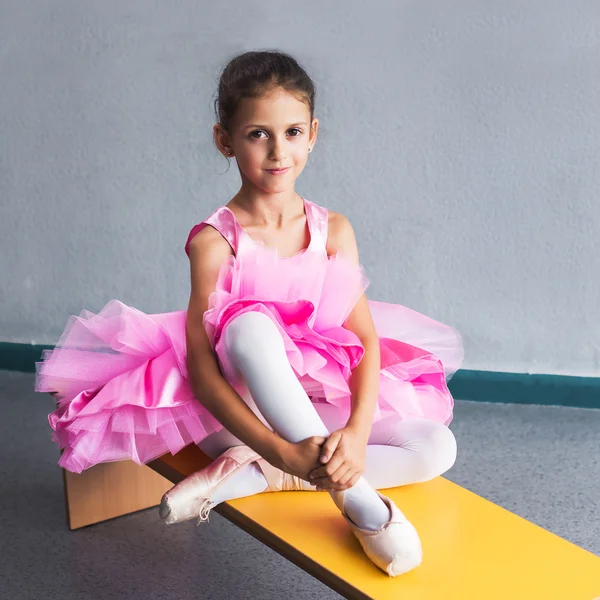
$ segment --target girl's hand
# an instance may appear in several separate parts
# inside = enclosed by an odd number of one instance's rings
[[[279,454],[278,459],[274,465],[286,472],[299,477],[307,481],[309,473],[320,466],[319,457],[322,453],[323,444],[326,442],[327,438],[320,436],[313,436],[296,443],[287,442]]]
[[[327,464],[312,471],[309,475],[309,481],[317,486],[317,490],[335,491],[342,491],[355,485],[365,469],[367,438],[355,429],[350,427],[345,427],[332,433],[323,446],[321,461]]]

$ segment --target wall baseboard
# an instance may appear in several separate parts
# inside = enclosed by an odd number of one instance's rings
[[[35,372],[35,362],[41,360],[42,350],[55,348],[53,345],[41,345],[20,343],[0,342],[0,370],[5,370],[21,372]]]
[[[544,374],[535,374],[469,370],[460,369],[447,384],[454,398],[462,400],[519,404],[563,406],[600,409],[600,377],[590,377]]]
[[[565,406],[600,409],[600,377],[588,377],[500,372],[460,369],[451,379],[448,386],[454,398],[461,400],[522,404]],[[41,360],[42,349],[52,349],[52,345],[37,345],[17,343],[0,342],[0,370],[24,372],[35,372],[35,362]]]

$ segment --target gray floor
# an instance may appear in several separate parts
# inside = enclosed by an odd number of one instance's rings
[[[51,396],[33,393],[33,374],[0,371],[0,399],[5,409],[0,429],[2,443],[0,539],[3,545],[0,566],[0,598],[81,600],[86,599],[255,599],[308,598],[331,599],[341,597],[213,512],[209,524],[197,528],[191,522],[165,528],[160,522],[155,508],[72,532],[66,527],[62,483],[57,461],[60,453],[50,438],[47,416],[54,406]],[[594,553],[600,555],[600,462],[597,456],[600,444],[600,410],[458,402],[452,427],[460,447],[457,461],[447,478]]]

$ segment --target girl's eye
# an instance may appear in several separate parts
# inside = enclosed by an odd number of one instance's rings
[[[287,131],[294,131],[298,132],[297,134],[292,136],[293,137],[298,137],[302,132],[300,129],[296,128],[291,128],[291,129]],[[255,139],[261,139],[253,135],[256,133],[262,133],[265,131],[261,130],[256,130],[252,132],[249,135]]]

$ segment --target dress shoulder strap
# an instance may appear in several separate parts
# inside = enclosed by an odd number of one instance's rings
[[[191,229],[184,247],[186,254],[190,256],[189,248],[192,238],[208,225],[213,227],[225,238],[232,248],[234,255],[237,256],[240,243],[240,239],[243,233],[240,229],[232,212],[226,206],[221,206],[214,211],[207,219],[197,224]]]
[[[311,242],[310,246],[326,251],[327,238],[328,234],[328,209],[324,207],[307,200],[305,200],[305,204],[308,218],[311,235]]]

